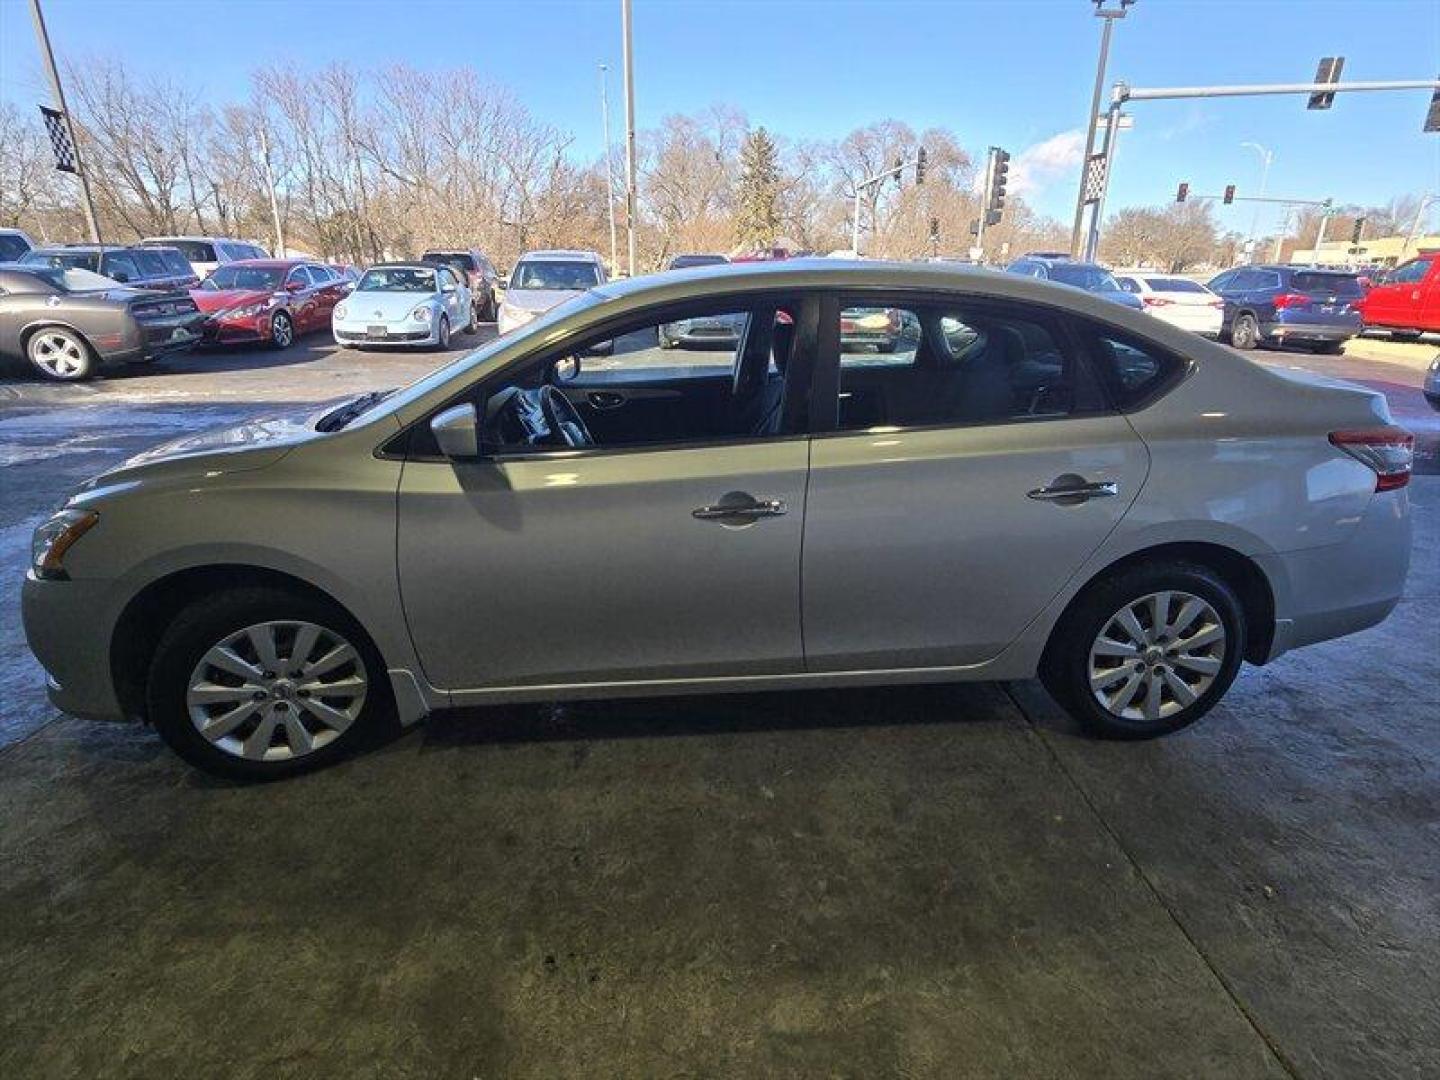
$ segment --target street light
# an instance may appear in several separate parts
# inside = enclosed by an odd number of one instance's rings
[[[1240,144],[1242,148],[1249,148],[1254,150],[1261,156],[1262,164],[1262,175],[1259,191],[1259,197],[1264,198],[1267,192],[1268,176],[1273,159],[1273,152],[1262,145],[1252,141],[1247,141]],[[1256,232],[1257,234],[1261,204],[1257,203],[1253,213],[1247,243],[1247,248],[1251,263],[1255,262]]]
[[[608,108],[608,65],[599,63],[602,121],[607,184],[607,207],[610,247],[610,272],[618,277],[618,249],[613,170]]]
[[[1096,75],[1087,123],[1087,132],[1082,159],[1071,242],[1071,257],[1078,257],[1080,253],[1081,235],[1090,158],[1093,153],[1099,112],[1105,77],[1113,25],[1115,20],[1124,18],[1129,8],[1136,0],[1118,0],[1119,7],[1106,8],[1106,0],[1092,0],[1095,6],[1095,15],[1104,20]],[[1093,212],[1098,213],[1098,205]]]

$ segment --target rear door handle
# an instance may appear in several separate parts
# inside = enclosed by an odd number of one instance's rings
[[[698,520],[727,522],[740,521],[751,521],[766,517],[776,517],[786,515],[788,507],[782,499],[769,499],[767,500],[753,500],[747,503],[738,502],[713,504],[700,507],[692,511],[692,517]]]
[[[1027,497],[1034,500],[1067,503],[1077,503],[1087,501],[1092,498],[1113,497],[1119,494],[1118,481],[1098,481],[1094,482],[1070,483],[1033,489],[1027,492]]]

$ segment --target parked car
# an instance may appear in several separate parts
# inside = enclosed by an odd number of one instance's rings
[[[265,259],[269,258],[269,253],[261,246],[251,242],[218,237],[182,236],[161,236],[142,239],[139,245],[143,247],[165,247],[177,249],[188,262],[193,271],[201,280],[221,265],[235,261]]]
[[[206,318],[203,327],[204,343],[214,345],[261,343],[277,349],[287,349],[299,335],[329,328],[332,312],[346,293],[346,282],[336,271],[322,264],[307,261],[262,259],[230,262],[215,269],[191,295]]]
[[[733,349],[744,331],[747,321],[745,314],[719,313],[660,324],[657,334],[659,346],[663,349],[684,348],[688,349],[726,347]]]
[[[1248,349],[1266,345],[1300,344],[1316,352],[1340,353],[1345,342],[1359,333],[1363,325],[1357,305],[1365,293],[1354,274],[1287,266],[1242,266],[1219,274],[1207,283],[1225,302],[1222,336],[1237,348]]]
[[[421,257],[422,262],[433,264],[446,263],[456,270],[469,289],[476,322],[495,321],[498,315],[500,277],[491,261],[480,251],[473,249],[445,249],[426,251]]]
[[[84,269],[135,288],[169,291],[192,288],[199,284],[199,279],[179,251],[173,248],[118,247],[79,244],[35,248],[17,260],[24,265],[43,266],[59,269]]]
[[[503,335],[531,321],[551,307],[606,282],[607,277],[603,261],[596,252],[582,250],[529,251],[519,259],[513,269],[498,315],[498,332]]]
[[[19,260],[35,246],[28,235],[19,229],[7,228],[0,228],[0,262],[13,262]]]
[[[727,264],[730,260],[723,254],[683,253],[671,257],[665,268],[668,271],[702,266],[721,265]]]
[[[381,263],[368,269],[348,297],[334,309],[333,336],[341,346],[374,345],[428,345],[448,350],[453,328],[473,333],[477,328],[469,289],[458,273],[447,263]]]
[[[176,442],[90,481],[36,531],[21,601],[26,632],[58,709],[86,717],[143,717],[190,763],[235,777],[270,779],[336,760],[395,716],[408,725],[432,710],[517,701],[1040,677],[1076,719],[1103,736],[1145,738],[1187,726],[1218,702],[1245,661],[1261,665],[1295,647],[1355,632],[1383,620],[1400,599],[1412,543],[1407,498],[1413,446],[1378,392],[1257,365],[1229,349],[1086,292],[1010,275],[923,266],[796,261],[620,282],[593,290],[405,388]],[[923,328],[907,365],[841,351],[836,310],[858,304],[907,312]],[[750,327],[725,364],[714,351],[655,364],[655,326],[721,312],[746,314]],[[613,338],[618,354],[587,368],[587,347]]]
[[[1393,336],[1413,339],[1425,332],[1440,333],[1440,254],[1429,253],[1401,264],[1385,274],[1383,280],[1376,282],[1356,304],[1366,329],[1372,328],[1390,330]]]
[[[1180,277],[1134,273],[1114,275],[1122,290],[1138,297],[1147,312],[1175,326],[1211,337],[1218,337],[1222,328],[1225,301],[1202,284]]]
[[[1051,281],[1088,291],[1115,303],[1138,310],[1144,310],[1144,306],[1138,297],[1122,289],[1112,273],[1102,266],[1072,260],[1068,258],[1046,254],[1023,256],[1006,266],[1007,272]]]
[[[48,379],[67,382],[81,381],[97,373],[103,364],[144,363],[173,352],[189,349],[199,340],[200,314],[185,292],[165,294],[120,287],[111,280],[84,270],[15,263],[0,264],[0,355],[27,360],[38,373]]]
[[[1426,399],[1433,409],[1440,411],[1440,352],[1437,352],[1427,370],[1423,385],[1423,392]]]
[[[843,309],[840,318],[840,340],[842,351],[849,352],[873,351],[880,353],[893,353],[905,337],[915,338],[920,332],[919,322],[906,319],[907,312],[897,308],[871,307],[862,306]]]

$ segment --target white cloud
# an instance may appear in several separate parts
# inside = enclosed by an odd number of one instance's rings
[[[1081,164],[1086,133],[1081,128],[1062,132],[1024,149],[1013,158],[1010,171],[1009,191],[1031,197],[1061,179],[1072,179]]]

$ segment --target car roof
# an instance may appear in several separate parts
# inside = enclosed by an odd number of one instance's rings
[[[246,267],[286,269],[301,265],[317,264],[321,260],[311,259],[299,259],[293,258],[287,259],[263,258],[235,260],[223,265],[228,268],[239,267]]]
[[[367,269],[386,268],[406,268],[431,271],[437,268],[433,265],[417,260],[413,261],[388,261],[371,264]]]
[[[251,244],[252,242],[233,237],[198,235],[190,235],[174,234],[172,235],[159,235],[142,238],[140,244],[147,244],[152,242],[185,241],[218,242]]]
[[[517,261],[524,260],[544,261],[549,260],[562,261],[592,261],[598,263],[602,261],[598,253],[592,251],[576,249],[549,249],[532,251],[523,253]]]

